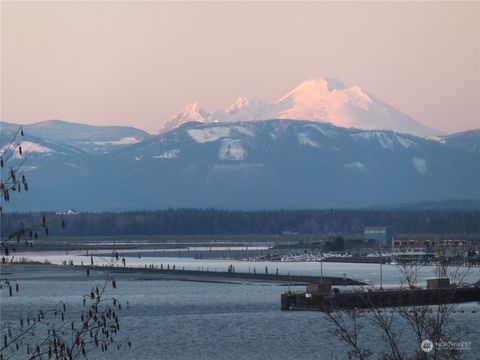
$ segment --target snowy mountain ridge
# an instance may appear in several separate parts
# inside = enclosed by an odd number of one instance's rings
[[[437,201],[447,199],[480,199],[480,172],[471,169],[478,169],[478,142],[480,131],[474,130],[445,137],[445,143],[392,131],[349,129],[318,122],[281,119],[277,120],[206,123],[190,122],[170,131],[138,141],[139,132],[129,130],[83,127],[76,130],[64,123],[52,123],[48,133],[40,131],[35,127],[27,127],[24,137],[18,140],[28,161],[23,169],[32,184],[27,197],[21,193],[8,211],[35,211],[73,208],[83,211],[120,211],[132,209],[155,209],[167,207],[207,207],[252,209],[357,207],[423,201]],[[3,123],[0,150],[8,145],[14,125]],[[99,146],[111,146],[111,148],[95,150]],[[85,140],[92,146],[85,148]],[[72,131],[65,137],[67,128]]]
[[[209,112],[200,107],[196,101],[192,103],[163,124],[160,132],[165,132],[192,121],[206,123],[268,120],[273,119],[306,120],[330,123],[336,126],[348,128],[356,128],[370,130],[390,130],[422,136],[440,135],[439,131],[429,128],[364,91],[359,85],[348,87],[338,80],[332,79],[312,79],[305,81],[274,103],[270,103],[255,99],[249,99],[243,96],[238,98],[227,110],[217,109]]]
[[[144,131],[133,127],[115,126],[99,126],[76,123],[60,120],[47,120],[31,124],[23,125],[25,133],[41,139],[47,143],[68,145],[73,148],[93,154],[107,153],[116,150],[125,146],[140,142],[149,137],[150,135]],[[13,135],[20,125],[1,121],[0,131],[5,139],[4,141],[10,140]],[[30,146],[30,149],[35,150],[35,147]]]

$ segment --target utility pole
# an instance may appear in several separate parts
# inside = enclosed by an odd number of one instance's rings
[[[323,285],[323,259],[320,261],[321,265],[321,282]]]
[[[383,290],[383,262],[381,259],[380,266],[380,290]]]
[[[290,270],[288,273],[288,292],[290,293],[291,292],[290,281]]]

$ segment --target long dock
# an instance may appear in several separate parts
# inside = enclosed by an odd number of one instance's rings
[[[367,285],[363,282],[348,278],[324,276],[322,277],[316,276],[276,274],[258,273],[207,271],[174,269],[142,268],[128,268],[114,267],[111,272],[120,273],[125,272],[147,274],[149,278],[166,279],[180,279],[187,280],[192,279],[200,281],[216,281],[220,280],[229,281],[229,280],[244,281],[272,282],[284,285],[306,285],[312,283],[323,283],[331,286],[352,285],[356,286]],[[93,269],[102,269],[93,266]]]
[[[118,279],[127,278],[132,278],[140,280],[169,280],[188,281],[211,282],[227,283],[228,282],[266,282],[281,285],[306,285],[310,283],[322,282],[331,286],[337,285],[366,285],[365,283],[348,278],[338,277],[325,277],[294,275],[290,275],[271,273],[253,273],[199,270],[184,270],[178,267],[176,269],[140,267],[116,267],[88,266],[91,270],[91,278],[96,277],[103,278],[103,271],[107,270]],[[0,278],[7,274],[13,269],[20,270],[26,279],[34,277],[35,269],[54,270],[63,269],[62,274],[66,276],[71,273],[78,271],[85,275],[87,266],[74,265],[59,265],[29,262],[25,263],[14,262],[16,263],[5,263],[0,269]]]
[[[281,297],[281,310],[314,310],[327,312],[339,310],[345,310],[383,308],[388,308],[397,307],[448,304],[463,303],[480,301],[480,287],[467,287],[457,288],[453,287],[430,289],[402,289],[383,291],[381,290],[373,291],[320,294],[286,292]]]

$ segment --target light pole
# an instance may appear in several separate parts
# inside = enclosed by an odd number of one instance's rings
[[[380,266],[380,290],[383,290],[383,262],[381,259]]]
[[[323,259],[320,261],[321,265],[321,282],[323,285]]]

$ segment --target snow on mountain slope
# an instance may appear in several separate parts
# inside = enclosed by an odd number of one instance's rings
[[[437,135],[441,132],[429,128],[369,94],[357,85],[348,87],[336,79],[312,79],[304,82],[274,103],[269,103],[259,100],[252,100],[245,97],[240,97],[226,110],[217,109],[211,112],[202,109],[197,102],[191,104],[164,123],[161,132],[175,128],[185,123],[193,121],[204,123],[248,121],[276,119],[307,120],[330,123],[336,126],[350,128],[357,128],[371,130],[390,130],[422,136]]]
[[[441,144],[448,147],[477,154],[480,154],[480,129],[475,129],[447,135],[443,136],[428,136],[424,139]]]
[[[318,148],[322,147],[320,144],[313,140],[309,138],[308,134],[300,132],[297,135],[299,143],[302,145],[304,145]]]
[[[424,138],[427,140],[433,141],[443,144],[445,144],[445,139],[443,137],[437,136],[428,136]]]
[[[241,140],[233,139],[223,139],[219,151],[219,160],[234,160],[238,161],[244,159],[246,155],[246,150],[242,146]]]
[[[54,152],[52,149],[30,141],[19,141],[18,143],[22,148],[23,153],[26,155],[30,153],[49,153]]]
[[[160,159],[174,159],[178,157],[180,153],[180,150],[178,149],[171,149],[173,150],[168,150],[159,155],[155,155],[151,157],[153,158]],[[138,161],[139,160],[141,160],[141,158],[139,157],[134,158]]]
[[[137,143],[149,137],[149,134],[141,130],[132,127],[112,126],[95,126],[70,122],[59,120],[49,120],[23,126],[25,134],[32,134],[47,141],[66,144],[73,147],[93,154],[106,153],[131,144]],[[2,132],[7,131],[11,132],[19,126],[15,124],[2,123]]]
[[[240,133],[249,136],[253,137],[254,135],[251,131],[244,127],[240,126],[216,126],[199,129],[191,129],[187,131],[192,138],[199,143],[203,143],[215,141],[219,139],[228,137],[233,135],[236,133]]]
[[[377,141],[381,144],[383,148],[393,150],[395,146],[401,146],[407,148],[416,146],[415,142],[407,137],[400,134],[390,132],[380,131],[370,131],[366,132],[361,132],[353,133],[349,136],[357,140],[359,139],[371,141]]]
[[[102,141],[97,141],[89,142],[89,143],[100,146],[117,145],[125,145],[134,144],[139,142],[142,140],[132,136],[127,136],[129,137],[125,137],[118,139],[120,140]]]
[[[55,152],[55,151],[48,147],[42,145],[38,143],[30,141],[16,141],[14,144],[17,149],[21,146],[23,156],[19,154],[18,150],[13,153],[13,159],[20,159],[24,156],[41,155],[50,155]],[[6,151],[14,148],[7,144],[0,147],[0,154],[2,154]]]
[[[423,175],[424,174],[427,172],[427,162],[426,160],[422,158],[415,157],[411,159],[414,166],[418,173]]]
[[[287,119],[303,119],[327,121],[337,126],[362,128],[349,106],[368,111],[373,102],[358,86],[350,87],[352,88],[340,87],[337,82],[337,87],[331,89],[327,80],[308,80],[301,84],[292,91],[277,102],[277,106],[279,110],[278,118]]]
[[[39,171],[45,171],[54,176],[62,175],[58,177],[63,179],[65,171],[71,172],[72,168],[84,168],[89,166],[93,162],[89,157],[88,153],[78,148],[62,142],[56,142],[32,135],[26,131],[22,137],[19,133],[14,140],[14,135],[19,126],[15,125],[10,127],[10,129],[2,128],[2,136],[0,139],[0,155],[7,154],[9,165],[14,167],[21,165],[22,171],[29,172],[34,178]],[[22,150],[22,154],[19,153],[20,146]]]
[[[193,102],[188,105],[181,111],[176,114],[164,125],[163,130],[166,131],[173,129],[185,123],[192,122],[198,122],[202,123],[206,122],[206,117],[208,117],[208,113],[200,108],[197,102]]]
[[[478,167],[478,155],[416,136],[389,131],[348,129],[317,121],[277,120],[204,124],[192,122],[156,136],[151,136],[140,142],[127,145],[107,153],[94,153],[78,150],[69,145],[33,137],[27,133],[25,140],[53,150],[49,153],[31,152],[28,157],[28,165],[33,167],[29,173],[33,187],[27,196],[14,203],[15,209],[26,211],[69,208],[97,211],[106,210],[151,209],[170,207],[208,207],[258,209],[279,208],[319,208],[365,206],[427,200],[458,199],[480,199],[480,172],[472,170]]]

